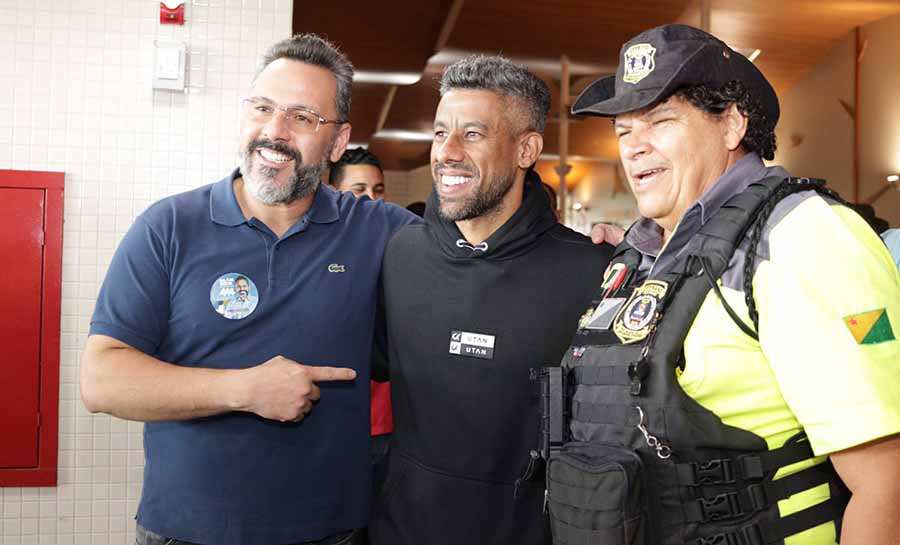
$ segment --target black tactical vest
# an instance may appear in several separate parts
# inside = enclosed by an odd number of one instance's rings
[[[727,425],[681,390],[676,374],[683,368],[683,342],[700,307],[711,288],[720,294],[716,281],[726,269],[737,247],[753,227],[748,259],[753,258],[762,227],[776,202],[790,193],[812,189],[837,199],[816,180],[770,178],[754,184],[728,201],[695,235],[673,265],[638,284],[635,279],[641,254],[624,244],[619,247],[597,297],[583,318],[556,380],[545,381],[545,438],[552,442],[547,461],[547,499],[555,545],[752,545],[781,544],[786,536],[834,520],[839,537],[841,520],[849,495],[829,461],[773,481],[777,469],[814,456],[803,433],[793,438],[782,448],[769,450],[764,439],[751,432]],[[776,502],[827,482],[832,499],[785,517],[780,516]],[[749,335],[756,335],[725,303],[727,311]],[[567,414],[560,416],[552,407],[562,407]],[[745,273],[752,279],[752,261]],[[754,305],[750,314],[756,322]]]

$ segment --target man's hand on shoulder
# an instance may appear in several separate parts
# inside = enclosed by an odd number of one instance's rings
[[[605,242],[614,246],[616,246],[622,242],[624,238],[625,230],[620,227],[614,225],[601,223],[594,225],[591,231],[591,239],[594,244],[600,244]]]
[[[244,384],[244,398],[239,408],[271,420],[299,422],[312,410],[315,402],[319,400],[320,392],[316,382],[354,380],[357,374],[353,369],[321,366],[307,366],[282,356],[277,356],[259,365],[244,370],[240,379]]]

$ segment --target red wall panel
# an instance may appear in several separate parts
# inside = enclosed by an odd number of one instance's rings
[[[0,486],[53,486],[57,481],[58,416],[63,207],[64,174],[58,173],[0,170],[0,288],[0,340],[4,357],[0,359]]]
[[[5,353],[0,369],[0,399],[3,403],[0,418],[0,438],[6,438],[0,452],[0,467],[35,467],[38,461],[38,432],[41,323],[41,301],[43,262],[44,211],[45,191],[38,189],[6,188],[0,187],[0,254],[5,264],[0,266],[0,343]]]

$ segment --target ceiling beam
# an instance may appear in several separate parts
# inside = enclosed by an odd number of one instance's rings
[[[464,0],[453,0],[444,21],[436,42],[433,53],[436,53],[444,48],[452,32],[464,4]],[[383,129],[391,109],[397,90],[397,85],[392,85],[389,89],[382,106],[373,136]]]
[[[393,84],[389,88],[381,109],[379,116],[373,135],[378,133],[383,129],[396,94],[398,86]]]
[[[445,47],[454,28],[457,20],[464,4],[464,0],[453,0],[438,36],[433,53],[438,53]]]
[[[700,29],[710,33],[711,23],[711,0],[700,0]]]

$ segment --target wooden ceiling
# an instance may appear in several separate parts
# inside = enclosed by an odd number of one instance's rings
[[[439,98],[437,80],[446,64],[468,53],[502,54],[527,65],[547,82],[554,94],[551,117],[558,119],[561,101],[559,95],[560,57],[565,54],[571,62],[571,92],[574,96],[590,81],[615,70],[621,44],[640,31],[672,21],[701,26],[701,1],[710,5],[710,31],[741,51],[763,50],[756,63],[779,93],[784,93],[855,27],[900,13],[900,0],[630,0],[402,0],[315,2],[295,0],[293,26],[295,32],[316,32],[339,44],[360,72],[381,81],[386,73],[422,74],[417,83],[396,85],[382,82],[355,83],[351,118],[353,142],[366,143],[389,170],[408,170],[428,163],[430,142],[396,138],[397,132],[428,133]],[[569,153],[592,160],[616,161],[616,147],[609,122],[589,117],[570,124]],[[545,134],[545,154],[557,154],[558,124],[551,120]]]

